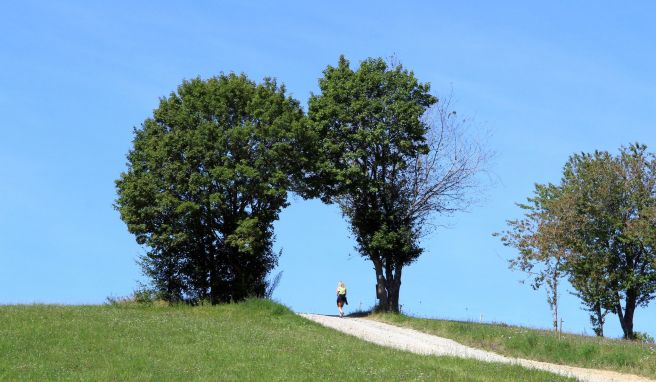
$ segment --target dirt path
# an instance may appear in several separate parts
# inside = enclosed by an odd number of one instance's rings
[[[426,355],[451,356],[476,359],[488,362],[495,362],[519,365],[530,368],[543,370],[584,381],[593,382],[645,382],[654,381],[643,377],[609,371],[574,367],[508,357],[462,345],[452,340],[424,333],[411,329],[399,327],[376,321],[359,318],[343,318],[312,314],[300,314],[301,316],[319,323],[323,325],[380,345]]]

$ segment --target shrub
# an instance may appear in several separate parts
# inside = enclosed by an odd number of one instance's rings
[[[645,332],[635,332],[635,340],[644,343],[651,344],[655,343],[655,339],[652,336]]]

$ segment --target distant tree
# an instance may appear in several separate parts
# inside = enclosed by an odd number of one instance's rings
[[[647,305],[656,295],[656,159],[653,154],[647,154],[645,145],[636,144],[622,148],[618,157],[607,152],[598,151],[592,154],[579,154],[571,156],[564,168],[561,185],[537,186],[533,206],[528,206],[525,219],[509,222],[510,229],[502,238],[504,243],[518,248],[520,269],[529,270],[536,260],[545,263],[559,264],[560,271],[565,274],[588,311],[596,334],[602,336],[605,319],[608,312],[617,314],[626,339],[634,339],[633,320],[636,307]]]
[[[545,285],[547,290],[547,301],[552,312],[552,322],[554,331],[558,331],[558,323],[559,283],[564,274],[564,267],[568,251],[561,243],[560,238],[564,233],[556,215],[552,210],[559,207],[556,202],[560,190],[555,185],[542,185],[536,184],[533,197],[528,199],[528,204],[518,204],[525,212],[524,218],[515,220],[507,220],[509,230],[493,235],[500,236],[504,245],[514,247],[519,251],[519,255],[509,261],[509,267],[514,270],[519,270],[528,274],[531,281],[532,288],[536,290]]]
[[[370,58],[361,62],[358,70],[352,70],[343,55],[336,67],[328,66],[319,82],[321,93],[310,97],[308,115],[312,132],[317,142],[314,171],[306,178],[308,187],[327,202],[336,202],[349,222],[361,255],[372,261],[376,277],[376,293],[379,309],[398,312],[402,270],[422,254],[419,241],[432,212],[450,212],[458,200],[464,201],[463,192],[471,183],[471,178],[478,170],[471,167],[478,165],[476,153],[462,152],[463,146],[455,140],[462,131],[447,129],[458,126],[447,119],[449,112],[443,109],[444,124],[437,126],[424,119],[427,112],[438,100],[429,93],[429,85],[418,82],[413,73],[396,63],[389,63],[379,58]],[[456,157],[460,153],[464,153],[464,157]]]
[[[571,241],[571,225],[574,221],[572,213],[571,195],[564,194],[561,187],[551,184],[544,185],[536,184],[533,197],[528,199],[528,204],[518,204],[525,212],[524,218],[515,220],[507,220],[510,229],[499,234],[504,245],[514,247],[519,251],[519,255],[509,261],[509,268],[527,273],[532,282],[533,290],[545,285],[547,290],[547,301],[552,312],[552,323],[555,331],[558,331],[558,308],[560,279],[566,276],[575,289],[574,294],[579,297],[589,313],[594,332],[599,336],[603,336],[604,318],[608,311],[603,308],[603,296],[606,290],[600,282],[599,273],[594,273],[593,268],[599,269],[599,262],[576,264],[572,261],[572,251],[568,245]]]
[[[635,144],[628,147],[622,147],[618,157],[604,151],[598,151],[592,154],[573,155],[565,166],[562,187],[563,191],[572,201],[570,214],[563,219],[569,228],[568,245],[572,250],[572,255],[568,263],[568,271],[572,284],[579,294],[590,294],[587,289],[593,290],[591,301],[599,304],[594,309],[602,321],[605,309],[617,315],[626,339],[634,339],[633,321],[636,307],[647,305],[656,295],[656,159],[653,154],[647,154],[645,145]]]
[[[304,113],[296,100],[285,95],[285,87],[268,78],[258,85],[244,75],[222,74],[207,80],[195,79],[183,82],[173,94],[160,100],[159,106],[134,134],[133,146],[128,155],[128,168],[116,182],[118,196],[115,205],[139,244],[144,244],[148,251],[141,259],[141,265],[157,290],[167,301],[209,299],[213,304],[264,295],[266,291],[265,275],[276,265],[278,255],[272,251],[273,230],[272,225],[287,202],[287,193],[299,163],[294,145],[300,136]]]

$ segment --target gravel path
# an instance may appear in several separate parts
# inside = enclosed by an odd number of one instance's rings
[[[488,362],[495,362],[519,365],[529,368],[544,370],[569,377],[574,377],[581,381],[596,382],[644,382],[653,381],[644,377],[608,371],[567,366],[516,358],[510,358],[493,353],[465,346],[452,340],[424,333],[411,329],[399,327],[376,321],[360,318],[343,318],[313,314],[300,314],[301,316],[326,326],[377,344],[425,355],[452,356],[466,358],[472,358]]]

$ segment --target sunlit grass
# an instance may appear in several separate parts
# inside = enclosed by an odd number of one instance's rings
[[[560,337],[553,332],[505,325],[415,318],[396,314],[373,314],[370,318],[414,329],[454,340],[463,344],[491,351],[508,356],[581,367],[603,369],[640,375],[656,379],[656,346],[652,344],[645,344],[629,341],[608,339],[563,333]]]
[[[122,381],[127,380],[150,381],[288,381],[292,380],[361,381],[367,380],[486,381],[561,381],[566,379],[544,372],[529,370],[520,367],[458,359],[422,356],[377,346],[331,330],[297,316],[283,306],[264,300],[251,300],[241,304],[192,307],[145,306],[125,304],[98,306],[63,306],[33,305],[0,307],[0,380],[61,381]]]

